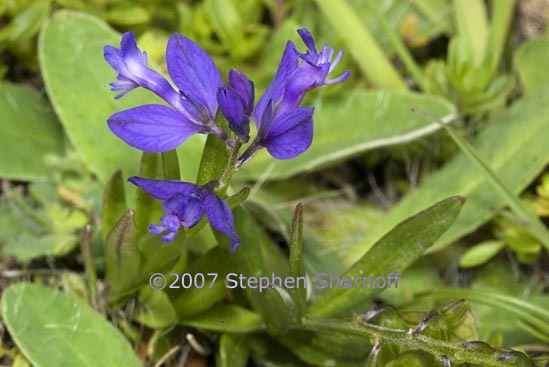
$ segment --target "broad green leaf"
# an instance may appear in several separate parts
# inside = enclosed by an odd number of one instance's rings
[[[150,328],[160,329],[168,327],[176,323],[177,319],[177,316],[173,306],[168,296],[163,291],[154,289],[147,285],[140,289],[137,305],[134,311],[134,320]]]
[[[69,233],[58,233],[36,236],[24,233],[15,239],[7,242],[1,249],[1,254],[8,256],[13,256],[22,262],[29,262],[34,259],[45,256],[51,256],[58,257],[66,255],[76,247],[78,240],[77,236]]]
[[[374,245],[368,252],[340,277],[343,281],[347,277],[351,279],[351,288],[327,285],[316,301],[309,308],[310,314],[314,316],[331,316],[348,311],[361,304],[371,299],[385,287],[391,287],[390,272],[395,272],[395,278],[423,254],[454,222],[464,204],[464,199],[460,197],[451,197],[440,202],[399,224]],[[361,280],[355,288],[356,279],[367,277],[371,279],[372,285],[375,279],[375,286],[366,284],[366,287]],[[378,286],[378,278],[387,276],[387,283],[383,277],[383,286]],[[318,277],[314,287],[323,286]],[[332,282],[328,278],[327,282]]]
[[[241,307],[233,305],[216,305],[205,312],[191,317],[180,320],[180,324],[213,331],[224,332],[242,333],[260,330],[264,327],[261,317],[257,314]]]
[[[333,165],[343,160],[372,149],[408,142],[440,129],[437,124],[427,122],[409,111],[413,108],[421,109],[437,116],[445,116],[445,120],[454,117],[455,108],[443,98],[433,96],[409,93],[371,92],[357,89],[346,95],[345,98],[327,102],[317,102],[314,115],[315,125],[313,144],[305,153],[291,160],[275,160],[264,150],[260,151],[235,177],[250,179],[257,179],[263,176],[279,179]]]
[[[2,82],[0,86],[0,115],[2,119],[0,126],[0,176],[7,179],[33,180],[46,177],[50,171],[44,163],[44,156],[48,154],[62,154],[64,149],[63,134],[60,126],[53,112],[42,96],[33,90],[25,86]]]
[[[515,55],[515,60],[518,74],[523,87],[526,91],[530,91],[549,82],[549,74],[547,73],[547,69],[549,57],[549,37],[531,40],[523,44],[517,51]]]
[[[246,340],[243,335],[224,333],[220,339],[218,352],[216,356],[216,366],[221,367],[243,367],[247,366],[249,352]]]
[[[5,290],[2,296],[2,311],[3,319],[13,339],[29,361],[36,367],[73,367],[78,366],[87,367],[110,366],[141,367],[142,365],[126,339],[105,319],[77,297],[67,295],[60,291],[37,284],[23,283],[16,283]]]
[[[71,11],[59,11],[46,23],[41,32],[39,40],[39,54],[41,70],[50,99],[71,141],[90,170],[96,174],[102,182],[106,182],[115,170],[122,169],[125,177],[136,174],[139,163],[140,152],[115,137],[107,127],[106,120],[113,113],[143,104],[158,103],[159,99],[150,92],[138,89],[117,100],[114,99],[115,93],[109,90],[108,83],[116,80],[116,74],[103,59],[103,46],[108,45],[119,47],[121,37],[104,22],[90,15]],[[178,150],[181,156],[186,158],[181,162],[181,174],[184,179],[193,179],[197,171],[197,164],[201,151],[203,137],[196,136],[188,140]]]
[[[461,267],[467,268],[477,266],[482,264],[488,261],[496,255],[505,247],[505,243],[502,241],[493,240],[483,242],[476,245],[467,250],[462,256],[459,263]]]
[[[490,120],[484,130],[473,140],[471,145],[503,182],[515,193],[519,193],[536,177],[549,161],[549,131],[545,117],[549,114],[549,104],[545,103],[549,96],[549,88],[544,87],[530,93],[517,102],[505,112]],[[374,242],[390,229],[413,213],[428,205],[451,195],[460,195],[468,197],[463,212],[452,227],[428,251],[433,251],[443,247],[477,228],[493,217],[496,208],[501,208],[506,202],[487,180],[483,172],[473,165],[465,154],[460,153],[440,170],[426,179],[419,187],[408,194],[366,234],[352,245],[348,252],[349,256],[356,259],[369,249]]]

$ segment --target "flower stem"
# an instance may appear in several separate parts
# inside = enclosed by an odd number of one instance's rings
[[[227,163],[225,167],[218,180],[217,179],[216,191],[225,191],[233,175],[237,170],[238,166],[237,165],[237,160],[239,151],[242,145],[241,141],[236,141],[233,146],[229,146]]]

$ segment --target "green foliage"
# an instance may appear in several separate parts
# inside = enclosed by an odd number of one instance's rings
[[[515,45],[515,0],[413,0],[408,2],[364,0],[313,1],[213,0],[174,2],[170,0],[10,0],[1,3],[0,57],[0,265],[1,314],[0,327],[0,364],[19,366],[170,366],[200,362],[224,366],[441,366],[546,366],[547,350],[547,220],[549,213],[548,136],[547,37]],[[157,96],[136,90],[116,101],[108,85],[116,76],[103,59],[103,46],[120,44],[120,31],[134,31],[153,68],[166,75],[164,55],[167,38],[177,30],[209,51],[223,75],[234,66],[256,81],[256,101],[270,82],[288,38],[304,51],[295,29],[306,26],[320,43],[329,42],[346,51],[338,70],[351,69],[349,81],[305,101],[315,107],[315,135],[311,149],[295,159],[277,162],[262,150],[238,172],[235,164],[241,143],[228,146],[216,136],[196,136],[169,153],[142,153],[114,138],[105,121],[114,112],[144,104],[159,103]],[[149,234],[148,226],[163,217],[162,203],[126,182],[135,174],[148,178],[197,182],[212,188],[231,207],[241,246],[232,253],[227,237],[213,229],[205,218],[191,228],[182,229],[171,244]],[[322,273],[351,278],[389,276],[399,276],[398,288],[374,287],[315,289],[315,276]],[[272,285],[262,288],[245,283],[232,287],[226,276],[307,279],[307,288]],[[185,287],[184,279],[205,277],[204,287]],[[445,128],[461,149],[449,149],[450,139],[440,138]],[[37,92],[46,89],[48,100]],[[234,138],[223,120],[224,131]]]
[[[2,311],[3,319],[9,329],[10,333],[31,363],[37,367],[56,365],[57,366],[116,366],[120,365],[129,366],[141,366],[140,362],[128,343],[117,330],[89,306],[76,297],[67,295],[55,289],[36,284],[20,283],[13,285],[4,292],[2,299]],[[63,349],[63,353],[58,352]]]
[[[421,108],[437,116],[443,116],[447,121],[454,117],[455,108],[445,100],[433,96],[408,93],[394,93],[386,91],[377,92],[358,90],[345,92],[342,99],[318,103],[316,107],[314,143],[307,152],[291,160],[273,162],[265,151],[258,152],[257,156],[237,174],[236,178],[257,179],[268,173],[269,177],[283,178],[335,165],[346,159],[377,148],[406,143],[437,131],[439,128],[436,124],[428,123],[422,118],[411,113],[411,108]],[[345,127],[334,130],[334,121],[340,121]]]
[[[43,158],[49,154],[63,154],[64,148],[63,133],[50,107],[40,95],[33,90],[24,86],[10,83],[2,82],[0,86],[0,114],[4,122],[0,126],[1,141],[0,146],[0,175],[8,179],[31,180],[42,179],[47,176],[48,170]]]

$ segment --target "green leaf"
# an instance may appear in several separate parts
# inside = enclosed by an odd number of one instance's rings
[[[461,267],[465,268],[477,266],[482,264],[488,261],[495,256],[505,247],[505,243],[502,241],[493,240],[483,242],[476,245],[467,250],[462,256],[459,263]]]
[[[345,96],[343,100],[337,100],[326,102],[316,102],[315,113],[315,127],[313,143],[305,153],[291,160],[275,160],[263,149],[234,177],[249,179],[258,179],[262,177],[281,179],[300,173],[308,172],[336,164],[351,157],[372,149],[409,142],[441,129],[437,124],[426,122],[421,118],[410,113],[411,108],[420,108],[438,116],[446,116],[445,120],[454,116],[455,108],[442,98],[423,94],[362,91],[357,89]]]
[[[180,324],[213,331],[222,332],[227,332],[242,333],[256,331],[263,328],[263,323],[261,318],[258,314],[238,306],[230,305],[217,305],[205,312],[191,317],[180,320]]]
[[[43,235],[38,237],[27,233],[24,233],[14,240],[11,240],[4,245],[1,250],[2,255],[13,256],[22,262],[29,262],[34,259],[45,256],[51,256],[58,257],[66,255],[75,248],[78,242],[77,236],[69,233],[60,233]]]
[[[168,273],[172,267],[181,262],[185,263],[187,254],[186,239],[181,232],[170,242],[161,242],[161,236],[148,234],[140,238],[138,242],[138,246],[141,254],[140,273],[139,281],[146,282],[153,273]]]
[[[274,288],[268,288],[262,292],[263,302],[261,312],[268,331],[272,335],[285,335],[290,329],[290,325],[291,321],[289,312],[279,292]]]
[[[45,25],[40,34],[38,48],[41,70],[50,99],[71,141],[90,170],[97,175],[102,182],[106,182],[115,170],[122,169],[125,177],[137,174],[140,151],[130,147],[113,135],[107,127],[106,120],[113,113],[143,104],[158,103],[159,99],[151,93],[138,88],[119,100],[114,99],[115,94],[109,90],[108,83],[116,80],[116,74],[103,59],[103,46],[108,45],[119,47],[121,37],[105,23],[90,15],[66,10],[57,12]],[[186,141],[177,151],[186,158],[181,167],[181,174],[184,179],[192,179],[196,176],[198,159],[203,143],[203,137],[196,136]]]
[[[487,49],[488,33],[487,11],[484,1],[480,0],[453,0],[454,8],[454,14],[458,32],[458,36],[462,39],[467,49],[467,60],[473,65],[478,66],[484,61]]]
[[[203,273],[205,280],[205,285],[203,288],[193,287],[186,289],[178,289],[180,294],[172,301],[177,314],[183,317],[187,317],[201,313],[205,311],[223,299],[226,295],[226,288],[222,276],[216,272],[218,279],[211,286],[211,281],[213,280],[213,276],[207,276],[208,273]]]
[[[127,210],[125,194],[125,183],[122,176],[122,172],[119,170],[113,174],[111,178],[107,183],[104,191],[103,202],[102,229],[102,233],[103,241],[105,241],[109,233],[122,216],[124,215]]]
[[[470,144],[450,127],[444,125],[442,121],[439,121],[440,126],[444,128],[461,150],[473,164],[478,166],[494,190],[498,192],[505,202],[520,219],[524,220],[526,229],[543,243],[548,251],[549,249],[549,230],[535,213],[526,206],[498,176],[489,166],[485,161]]]
[[[290,242],[289,269],[290,276],[294,279],[305,276],[305,270],[303,262],[303,204],[299,203],[295,209],[292,225]],[[296,287],[289,290],[296,308],[294,318],[298,320],[301,318],[306,307],[306,289],[303,287]]]
[[[36,367],[113,366],[139,367],[143,366],[129,344],[117,330],[105,319],[77,297],[67,295],[57,290],[36,284],[24,283],[12,284],[2,295],[2,311],[3,319],[13,339],[29,361]]]
[[[224,141],[216,135],[211,134],[207,137],[200,164],[197,182],[198,185],[203,185],[215,179],[219,178],[227,162],[227,149]]]
[[[220,337],[218,354],[216,356],[216,366],[221,367],[243,367],[247,366],[249,352],[246,339],[242,335],[234,334],[225,334]]]
[[[136,280],[140,274],[140,256],[138,248],[138,236],[135,223],[135,216],[133,211],[129,210],[116,224],[109,233],[104,243],[104,252],[106,267],[106,278],[110,283],[112,291],[114,295],[134,285]]]
[[[392,287],[390,278],[385,284],[385,276],[389,277],[391,272],[402,272],[416,260],[450,227],[457,217],[464,203],[464,199],[460,197],[452,197],[442,201],[406,220],[398,225],[380,240],[340,278],[350,277],[353,287],[357,278],[370,277],[372,285],[375,279],[376,286],[368,286],[368,281],[365,288],[360,281],[359,286],[355,288],[328,287],[319,296],[316,302],[310,306],[309,313],[314,316],[332,316],[349,310],[371,299],[385,287]],[[382,288],[377,286],[377,281],[381,276],[384,280]],[[316,287],[322,286],[317,277]]]
[[[143,236],[149,232],[148,225],[159,222],[160,218],[164,216],[164,212],[162,206],[162,201],[156,199],[139,187],[135,187],[136,191],[136,202],[135,206],[136,212],[136,224],[139,236]],[[164,167],[162,155],[161,153],[155,153],[143,152],[139,172],[139,177],[154,179],[164,179]]]
[[[549,38],[543,38],[531,40],[523,44],[515,53],[515,59],[518,75],[524,89],[528,92],[538,87],[549,83],[549,75],[547,72],[547,61],[549,58]]]
[[[168,296],[163,291],[152,289],[148,284],[140,289],[137,305],[134,312],[134,320],[148,327],[157,329],[169,327],[177,322],[177,316],[174,308]]]
[[[62,154],[64,147],[62,130],[53,112],[44,99],[32,89],[19,85],[3,82],[0,85],[0,113],[2,120],[0,127],[0,176],[7,179],[32,180],[43,178],[49,174],[49,169],[44,163],[44,157],[48,154]]]
[[[544,87],[530,93],[512,106],[505,112],[488,121],[486,128],[473,140],[471,145],[505,184],[515,193],[521,192],[543,169],[549,161],[549,131],[545,117],[549,114],[549,106],[546,102],[549,98],[549,88]],[[482,172],[472,164],[466,154],[460,153],[440,170],[427,179],[416,189],[407,194],[403,199],[364,236],[356,240],[355,245],[348,249],[349,257],[357,259],[378,239],[390,229],[413,213],[432,203],[452,195],[461,195],[468,198],[462,214],[455,223],[437,242],[428,252],[439,249],[479,227],[493,217],[495,208],[500,208],[506,204],[505,200],[495,191]]]

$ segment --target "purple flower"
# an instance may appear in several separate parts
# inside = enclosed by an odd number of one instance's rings
[[[218,107],[217,91],[222,85],[221,77],[211,57],[193,41],[179,34],[174,34],[170,39],[167,46],[167,65],[169,75],[179,90],[175,90],[167,80],[147,66],[147,54],[138,48],[133,33],[129,32],[123,35],[120,49],[110,46],[105,46],[104,53],[105,59],[118,74],[118,82],[111,83],[112,91],[121,91],[116,98],[120,97],[137,87],[143,87],[153,92],[167,102],[169,106],[154,104],[140,106],[116,113],[108,119],[108,125],[115,135],[130,145],[144,151],[153,152],[164,152],[175,148],[195,133],[213,133],[227,140],[226,134],[214,122]]]
[[[205,214],[214,228],[228,236],[231,240],[231,252],[239,246],[240,241],[234,229],[234,220],[231,210],[225,202],[207,188],[190,183],[179,181],[170,181],[156,180],[137,177],[131,177],[129,181],[142,189],[154,198],[164,201],[163,206],[165,216],[160,218],[161,224],[148,226],[152,235],[168,232],[160,239],[164,242],[172,242],[180,227],[189,228],[198,223]]]
[[[258,133],[257,138],[241,157],[239,162],[244,163],[257,149],[265,147],[274,158],[281,159],[288,159],[293,158],[307,150],[312,143],[313,131],[312,108],[299,107],[306,93],[322,85],[338,83],[345,80],[350,74],[349,69],[335,79],[328,79],[328,77],[339,63],[343,55],[341,50],[332,62],[335,50],[326,45],[318,52],[313,38],[309,31],[301,28],[298,32],[308,49],[306,53],[298,52],[293,42],[288,41],[277,71],[271,83],[256,105],[253,115]]]

